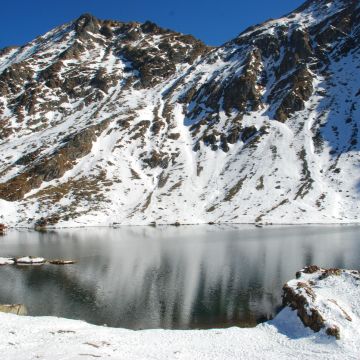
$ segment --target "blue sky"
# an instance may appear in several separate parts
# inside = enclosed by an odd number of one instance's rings
[[[124,21],[142,21],[150,20],[155,22],[161,26],[185,33],[194,35],[210,45],[220,45],[226,41],[231,39],[247,27],[269,19],[278,17],[287,13],[299,6],[305,0],[184,0],[180,1],[162,0],[37,0],[1,0],[0,25],[0,48],[11,45],[21,45],[46,32],[54,27],[76,18],[82,14],[88,12],[100,18]]]

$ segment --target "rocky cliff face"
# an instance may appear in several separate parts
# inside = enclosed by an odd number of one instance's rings
[[[23,47],[4,49],[0,53],[0,214],[5,222],[15,225],[32,225],[41,218],[56,219],[61,225],[229,222],[357,222],[359,210],[359,136],[360,96],[359,77],[360,7],[356,0],[308,1],[288,16],[252,27],[220,48],[211,48],[192,37],[163,29],[152,23],[125,23],[97,19],[87,14],[36,39]]]

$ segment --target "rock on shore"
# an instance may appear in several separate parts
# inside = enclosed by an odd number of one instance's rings
[[[360,303],[360,272],[355,270],[329,269],[323,269],[314,265],[306,267],[296,274],[296,279],[288,282],[283,289],[283,303],[296,311],[303,324],[316,332],[323,331],[328,335],[333,336],[337,339],[342,338],[342,333],[351,328],[358,327],[360,315],[359,307]]]

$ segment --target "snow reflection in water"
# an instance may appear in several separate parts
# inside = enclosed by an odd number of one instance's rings
[[[293,278],[296,271],[306,265],[314,263],[324,267],[337,267],[358,268],[360,257],[359,226],[324,226],[256,228],[248,226],[187,226],[183,227],[127,227],[119,229],[80,229],[41,233],[22,231],[12,231],[0,240],[0,256],[34,255],[49,258],[79,259],[79,264],[67,266],[18,267],[6,266],[0,268],[0,303],[21,303],[26,305],[31,315],[51,315],[79,319],[98,324],[136,329],[151,328],[174,328],[178,329],[241,326],[252,326],[262,319],[273,316],[281,303],[281,287],[286,280]]]

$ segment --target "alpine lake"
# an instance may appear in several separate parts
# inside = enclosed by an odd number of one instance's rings
[[[4,236],[0,237],[0,257],[40,256],[49,259],[75,259],[77,264],[60,266],[52,265],[27,266],[7,265],[0,267],[0,304],[24,304],[30,316],[53,316],[84,320],[90,323],[132,329],[201,329],[231,327],[252,327],[261,322],[274,317],[281,308],[282,287],[285,282],[295,277],[295,272],[307,265],[315,264],[322,267],[360,269],[360,227],[353,225],[271,226],[260,228],[248,225],[201,225],[197,226],[181,226],[98,228],[82,228],[40,232],[25,230],[11,230]]]

